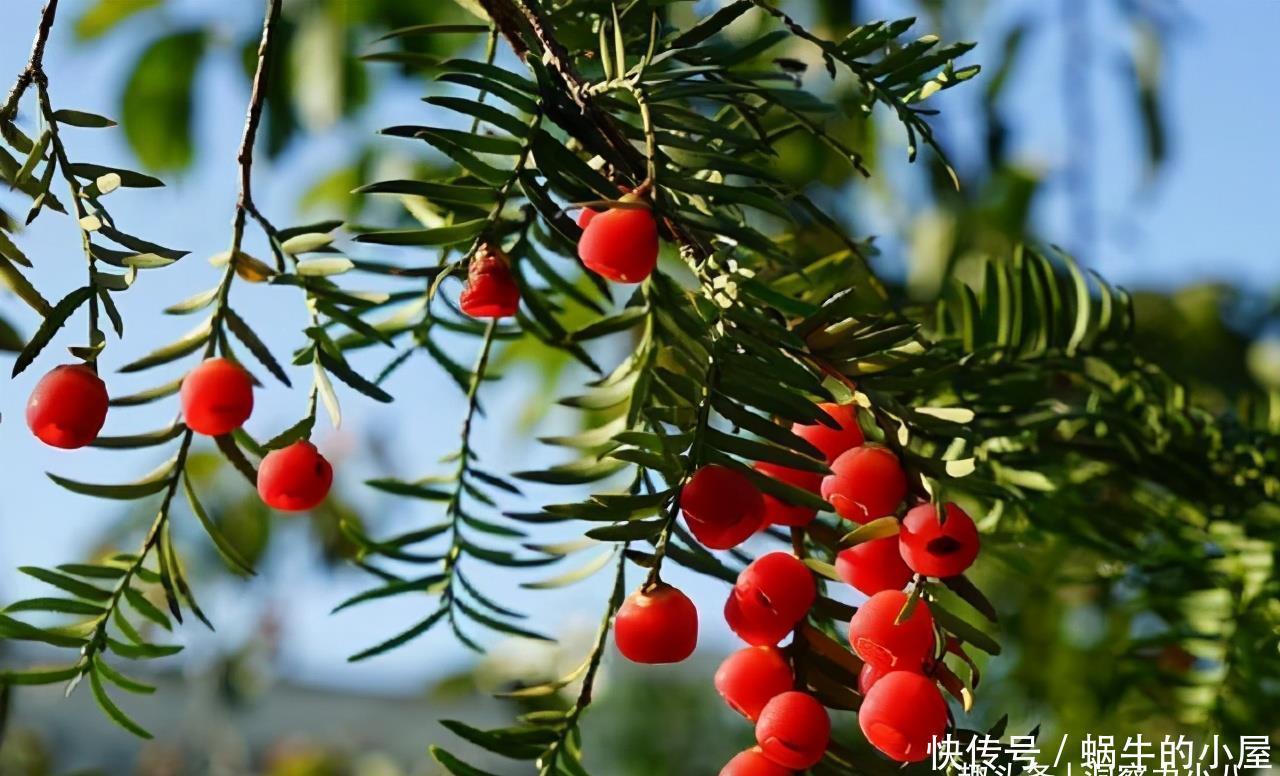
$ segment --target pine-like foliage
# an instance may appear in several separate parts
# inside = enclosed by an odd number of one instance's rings
[[[393,125],[384,134],[427,145],[450,160],[446,173],[371,182],[361,192],[400,199],[407,221],[387,228],[353,227],[357,243],[397,247],[386,262],[348,259],[333,244],[336,222],[279,230],[253,205],[250,168],[280,1],[270,0],[240,161],[241,193],[221,283],[167,310],[206,316],[189,334],[124,367],[125,372],[167,367],[194,353],[236,358],[240,348],[287,386],[288,374],[230,302],[235,282],[263,282],[298,289],[311,317],[292,363],[313,366],[313,387],[303,420],[264,444],[241,432],[217,440],[221,453],[252,482],[262,453],[311,434],[320,403],[339,421],[333,378],[384,403],[383,380],[417,352],[437,363],[467,397],[457,452],[416,479],[375,478],[369,486],[422,506],[423,522],[393,536],[374,536],[350,520],[341,525],[372,585],[337,608],[403,595],[423,603],[421,615],[351,657],[367,659],[442,627],[478,651],[490,632],[539,638],[497,592],[479,585],[487,564],[529,570],[528,588],[557,588],[599,573],[611,590],[594,646],[578,668],[554,682],[515,689],[515,698],[547,698],[574,687],[574,701],[533,712],[506,729],[483,731],[450,721],[448,729],[486,750],[531,764],[542,775],[589,773],[580,730],[632,565],[653,581],[670,562],[731,583],[750,556],[704,550],[677,521],[679,493],[695,469],[711,462],[741,470],[768,495],[825,510],[819,498],[757,473],[753,461],[826,472],[818,451],[789,430],[792,423],[827,422],[818,401],[854,402],[865,434],[901,456],[919,498],[964,503],[1001,542],[1032,533],[1064,536],[1126,564],[1166,626],[1143,649],[1174,643],[1202,659],[1177,689],[1189,714],[1225,716],[1274,698],[1274,689],[1231,694],[1276,663],[1276,654],[1235,662],[1258,634],[1276,627],[1273,504],[1280,490],[1274,411],[1219,418],[1189,405],[1182,387],[1132,350],[1129,297],[1047,247],[989,257],[974,282],[956,281],[931,305],[904,305],[872,274],[870,241],[855,237],[775,168],[779,144],[797,132],[818,139],[866,175],[863,154],[825,128],[844,109],[803,88],[805,65],[778,52],[811,49],[827,77],[856,82],[859,115],[879,109],[904,129],[912,158],[920,144],[938,153],[926,100],[978,73],[956,62],[972,45],[909,36],[913,20],[869,23],[827,39],[763,0],[735,0],[685,29],[670,25],[667,2],[613,3],[596,0],[481,0],[488,24],[425,24],[394,31],[368,59],[423,70],[451,93],[425,97],[444,125]],[[89,680],[100,703],[120,724],[143,735],[105,690],[150,691],[107,661],[169,655],[137,623],[168,629],[188,611],[203,621],[170,535],[171,504],[179,488],[234,572],[253,572],[204,511],[184,467],[193,436],[177,421],[158,431],[98,440],[101,447],[134,448],[177,444],[174,458],[138,482],[120,485],[54,480],[73,491],[104,498],[161,500],[158,514],[138,551],[98,563],[26,570],[61,596],[13,603],[0,616],[0,634],[76,651],[66,667],[7,672],[7,684]],[[179,255],[115,230],[99,198],[120,185],[151,185],[146,176],[68,162],[58,126],[108,123],[85,114],[51,110],[38,55],[30,70],[48,130],[32,141],[13,123],[15,97],[0,115],[5,142],[28,161],[0,154],[4,180],[34,198],[33,211],[66,209],[47,189],[56,169],[67,178],[89,258],[91,283],[51,306],[23,279],[17,243],[0,232],[0,273],[45,320],[18,360],[21,368],[78,307],[91,303],[90,360],[101,346],[95,312],[141,268],[168,263]],[[543,440],[564,452],[559,465],[507,475],[486,469],[471,443],[497,349],[526,336],[564,353],[592,377],[559,403],[580,410],[581,432]],[[624,189],[648,192],[668,251],[658,273],[624,293],[583,272],[575,258],[580,231],[568,212],[614,201]],[[980,677],[969,650],[998,654],[994,606],[964,577],[916,586],[960,660],[938,670],[943,683],[967,709]],[[858,663],[836,627],[854,611],[825,591],[789,649],[809,689],[831,708],[856,709]],[[513,323],[480,323],[461,314],[453,292],[480,246],[499,246],[511,257],[523,304]],[[848,533],[826,513],[810,526],[771,536],[804,558],[819,580],[836,579],[832,563],[839,549],[896,532],[896,517],[883,518]],[[427,60],[405,45],[418,37],[462,34],[487,41],[485,57]],[[522,495],[516,481],[567,486],[570,502],[501,512]],[[397,350],[379,376],[362,376],[347,355],[381,343]],[[835,743],[815,773],[863,772],[849,751]],[[13,616],[28,610],[74,615],[71,626],[37,628]],[[249,224],[261,228],[275,261],[254,259],[242,247]],[[113,404],[157,402],[177,391],[181,377]],[[362,293],[339,286],[338,276],[366,278],[399,290]],[[438,747],[432,754],[452,774],[484,773]],[[603,338],[627,343],[627,357],[603,364]],[[530,526],[565,533],[559,544],[529,543]],[[748,41],[724,34],[739,19],[757,24]],[[472,366],[454,356],[459,334],[474,345]],[[96,271],[98,261],[129,268],[123,279]],[[102,236],[129,250],[99,248]]]

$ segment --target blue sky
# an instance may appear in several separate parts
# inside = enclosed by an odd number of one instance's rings
[[[1280,106],[1270,85],[1272,37],[1280,25],[1280,3],[1263,0],[1189,1],[1166,63],[1171,159],[1156,180],[1146,182],[1117,62],[1128,40],[1109,23],[1115,16],[1094,0],[1096,155],[1094,165],[1101,237],[1090,263],[1110,279],[1131,286],[1173,286],[1203,279],[1226,279],[1260,291],[1280,287],[1280,256],[1271,232],[1280,198],[1280,159],[1266,150],[1280,128]],[[354,686],[404,687],[444,666],[459,666],[466,656],[444,629],[367,666],[347,667],[345,655],[405,627],[424,611],[422,601],[395,601],[330,618],[327,611],[364,581],[355,575],[319,576],[315,554],[300,526],[284,519],[271,573],[252,584],[262,596],[244,596],[236,585],[220,585],[205,597],[220,628],[216,636],[189,628],[180,635],[197,655],[216,645],[233,643],[250,627],[264,600],[273,601],[286,626],[285,670],[298,677]],[[226,248],[236,188],[234,161],[247,94],[229,51],[221,51],[200,74],[197,121],[200,156],[196,167],[161,191],[120,192],[110,202],[116,219],[149,238],[193,252],[174,268],[149,273],[121,299],[128,335],[124,342],[110,341],[104,360],[107,371],[171,339],[194,322],[163,318],[160,308],[216,283],[218,272],[204,259]],[[25,400],[38,376],[62,360],[62,347],[83,341],[83,321],[78,318],[27,373],[0,386],[0,596],[7,600],[38,593],[39,586],[16,572],[17,565],[68,562],[81,555],[113,516],[112,506],[66,493],[44,478],[46,470],[95,481],[123,481],[151,470],[164,452],[67,454],[45,448],[29,436],[22,419]],[[338,462],[339,476],[352,486],[375,474],[368,462],[341,456],[355,437],[375,431],[389,438],[402,476],[428,473],[437,457],[453,448],[462,399],[426,360],[416,359],[388,387],[402,400],[392,409],[377,407],[349,392],[343,394],[346,423],[342,432],[324,431],[318,441]],[[1065,119],[1061,104],[1063,39],[1055,27],[1033,34],[1007,98],[1017,156],[1030,166],[1057,169],[1080,134]],[[279,223],[291,222],[297,191],[376,126],[404,121],[406,111],[422,111],[414,93],[384,91],[357,124],[328,131],[255,168],[259,205]],[[84,2],[64,0],[63,18],[50,43],[47,64],[56,105],[110,114],[137,42],[117,37],[89,48],[73,46],[66,30]],[[535,443],[507,432],[533,381],[518,375],[488,393],[490,419],[479,430],[479,446],[494,471],[521,470],[546,459]],[[38,266],[33,280],[50,297],[78,285],[84,269],[71,222],[47,213],[21,240]],[[263,331],[276,353],[290,352],[305,318],[300,298],[289,289],[241,286],[236,286],[237,307]],[[515,593],[515,600],[537,614],[538,626],[551,633],[595,626],[604,582],[553,594]],[[0,84],[6,87],[25,61],[40,2],[9,2],[0,35]],[[301,413],[307,376],[300,374],[295,389],[262,391],[249,431],[267,437]],[[120,131],[68,130],[73,158],[132,166]],[[1027,0],[991,2],[977,39],[994,41],[1011,20],[1058,13],[1058,4]],[[671,581],[688,586],[703,605],[706,638],[716,645],[729,644],[718,614],[723,588],[676,571]],[[1065,245],[1073,245],[1064,192],[1056,186],[1035,214],[1046,235]],[[173,405],[113,412],[106,433],[127,433],[159,427],[170,418]],[[956,143],[968,143],[962,117],[979,85],[944,94],[937,107],[956,114]],[[111,375],[110,389],[121,394],[160,381],[154,376]],[[251,4],[242,4],[226,24],[240,30],[258,26]],[[31,331],[32,322],[11,298],[4,297],[0,309]],[[868,5],[885,15],[906,15],[911,4],[882,0]],[[479,576],[492,590],[513,588],[511,576],[497,571]],[[174,2],[179,19],[187,8],[202,15],[209,1]],[[564,430],[571,417],[553,414],[546,429]],[[405,513],[387,518],[401,526],[426,519]],[[376,512],[389,505],[354,487]],[[986,63],[989,53],[980,46],[973,57]]]

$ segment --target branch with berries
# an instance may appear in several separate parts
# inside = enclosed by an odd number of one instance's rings
[[[464,397],[459,446],[442,473],[376,477],[367,484],[404,507],[410,524],[381,536],[349,517],[339,524],[360,568],[377,581],[338,609],[404,595],[426,603],[423,613],[351,659],[411,648],[440,625],[477,652],[495,635],[544,639],[500,593],[478,583],[486,566],[539,571],[524,587],[557,590],[613,570],[599,630],[580,667],[555,681],[514,688],[509,696],[547,700],[548,707],[498,731],[444,723],[472,745],[531,765],[543,776],[589,772],[580,737],[609,648],[645,665],[681,662],[696,651],[700,606],[663,577],[674,564],[728,585],[724,621],[747,646],[727,658],[710,684],[755,727],[758,746],[733,758],[723,774],[869,773],[924,758],[935,736],[975,734],[963,726],[987,655],[999,655],[995,607],[968,576],[986,532],[988,554],[1022,529],[1069,536],[1077,528],[1048,518],[1089,497],[1126,518],[1088,532],[1090,545],[1143,571],[1171,563],[1203,590],[1237,585],[1230,563],[1204,573],[1207,550],[1145,557],[1148,537],[1239,554],[1273,527],[1257,510],[1280,492],[1274,429],[1250,416],[1222,419],[1190,405],[1175,381],[1133,353],[1129,297],[1064,257],[1029,248],[988,260],[978,284],[954,280],[938,300],[916,305],[897,298],[871,270],[872,241],[856,237],[776,167],[780,144],[796,132],[829,147],[866,174],[865,156],[827,128],[843,109],[803,86],[797,61],[769,58],[787,40],[816,49],[833,79],[841,65],[862,84],[866,104],[886,106],[911,138],[937,150],[924,100],[977,74],[954,63],[971,45],[905,38],[912,21],[871,22],[829,41],[767,3],[739,0],[679,29],[665,8],[581,1],[481,0],[490,24],[421,24],[388,33],[386,46],[430,35],[484,35],[484,57],[430,61],[381,57],[425,72],[452,91],[424,98],[448,118],[383,131],[448,161],[432,175],[371,182],[359,190],[401,204],[392,223],[354,228],[356,242],[388,257],[351,258],[335,244],[336,221],[277,229],[252,200],[253,150],[277,39],[280,0],[268,0],[239,159],[240,192],[219,284],[167,309],[172,314],[210,313],[192,332],[123,368],[143,372],[200,352],[201,363],[168,384],[110,401],[120,408],[181,394],[182,414],[166,429],[122,437],[99,437],[108,394],[92,369],[57,370],[33,397],[32,429],[41,439],[137,449],[179,441],[175,457],[142,481],[115,486],[55,480],[90,497],[160,500],[159,513],[138,550],[102,562],[28,571],[70,596],[18,602],[0,614],[0,636],[81,650],[75,666],[2,673],[6,685],[89,678],[109,716],[142,735],[104,689],[148,690],[105,660],[171,655],[136,624],[167,628],[197,607],[169,531],[177,487],[235,573],[253,571],[203,508],[185,469],[188,453],[206,435],[274,511],[325,511],[334,471],[311,441],[320,405],[339,422],[335,380],[378,402],[392,401],[385,381],[415,354],[435,363]],[[584,382],[558,403],[580,412],[577,432],[543,439],[564,458],[547,467],[505,475],[484,462],[473,438],[505,347],[527,338],[564,355]],[[290,376],[229,298],[236,281],[301,288],[309,318],[291,362],[312,372],[305,416],[264,443],[244,431],[261,383],[235,351],[241,347],[287,388]],[[517,481],[572,487],[570,500],[529,511]],[[94,193],[70,180],[92,264],[114,254],[95,251],[85,214],[103,219]],[[15,144],[11,107],[33,83],[46,96],[38,52],[0,117],[6,143]],[[382,346],[395,355],[372,380],[351,365],[357,352]],[[82,617],[69,627],[37,628],[10,615],[28,610]],[[0,240],[0,273],[29,301],[13,251]],[[22,188],[43,159],[43,150],[1,169]],[[54,330],[96,290],[41,311]],[[484,773],[438,746],[431,753],[452,774]],[[1173,629],[1188,620],[1177,597],[1155,602]],[[274,262],[249,255],[245,232],[256,224]],[[833,729],[829,710],[857,711],[859,732]],[[338,284],[339,276],[367,278],[388,291],[357,291]],[[726,29],[750,13],[761,26],[740,40]],[[51,132],[52,168],[75,169]],[[498,65],[503,40],[523,65]],[[600,41],[593,51],[572,51],[568,41]],[[49,10],[35,49],[42,53],[53,11]]]

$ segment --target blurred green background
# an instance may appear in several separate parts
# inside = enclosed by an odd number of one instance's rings
[[[899,127],[885,118],[833,120],[842,138],[865,154],[874,177],[864,181],[826,147],[792,134],[779,166],[857,234],[877,234],[877,266],[905,299],[930,299],[946,277],[1028,238],[1059,243],[1100,274],[1135,291],[1140,351],[1178,376],[1208,409],[1228,412],[1257,391],[1280,391],[1280,258],[1271,231],[1280,197],[1280,168],[1266,150],[1280,127],[1280,109],[1258,86],[1277,65],[1272,36],[1280,26],[1280,5],[1260,0],[1186,3],[1127,0],[970,0],[899,2],[784,0],[785,9],[812,28],[837,36],[857,21],[918,14],[917,31],[978,41],[982,76],[938,99],[937,132],[964,182],[958,193],[933,158],[908,166]],[[185,630],[186,657],[161,669],[159,693],[129,706],[159,738],[140,744],[104,720],[83,691],[64,701],[56,687],[16,691],[7,708],[0,774],[231,774],[391,776],[437,773],[425,745],[451,738],[436,722],[446,716],[484,726],[508,720],[517,708],[486,695],[523,677],[555,674],[585,653],[604,590],[520,595],[520,605],[563,641],[559,648],[500,642],[478,662],[440,631],[371,667],[349,667],[345,655],[410,621],[414,611],[400,602],[366,615],[326,615],[356,584],[335,522],[344,513],[374,523],[406,519],[357,485],[375,472],[408,471],[448,449],[460,401],[425,361],[398,378],[403,418],[358,408],[326,448],[347,463],[332,504],[310,524],[275,520],[207,453],[195,470],[216,518],[264,573],[250,585],[228,579],[193,532],[190,563],[220,631]],[[986,728],[1009,713],[1008,731],[1023,735],[1039,724],[1049,741],[1086,734],[1277,734],[1280,718],[1221,707],[1207,688],[1152,681],[1192,669],[1195,657],[1175,646],[1144,647],[1158,623],[1150,598],[1162,583],[1083,543],[1049,540],[1027,531],[994,541],[975,577],[1002,613],[1003,656],[989,660],[969,727]],[[65,0],[47,64],[57,100],[119,118],[121,131],[76,135],[80,156],[158,171],[171,182],[163,194],[134,196],[132,217],[182,247],[208,256],[225,246],[234,194],[234,154],[260,22],[257,3],[202,0]],[[417,73],[413,62],[460,52],[468,37],[415,38],[390,61],[359,61],[381,33],[404,25],[472,18],[455,3],[389,0],[289,0],[284,7],[284,56],[271,85],[259,178],[260,206],[284,220],[336,215],[365,224],[405,217],[350,194],[371,177],[444,164],[437,156],[410,156],[373,132],[432,110],[417,98],[443,89]],[[593,774],[709,774],[750,741],[750,729],[720,704],[709,681],[718,659],[735,645],[721,624],[706,621],[698,657],[681,667],[636,669],[610,658],[600,696],[585,725]],[[16,565],[70,560],[124,545],[148,518],[58,493],[39,473],[69,463],[30,446],[17,422],[29,384],[18,380],[2,393],[0,591],[7,601],[27,592]],[[568,422],[549,407],[550,390],[577,377],[562,359],[539,347],[520,345],[501,352],[509,377],[490,400],[501,418],[482,437],[499,461],[523,468],[541,453],[529,437]],[[161,306],[205,286],[178,268],[130,299],[136,351],[150,349],[146,330]],[[16,0],[0,30],[0,75],[18,73],[40,10],[36,0]],[[828,82],[809,50],[775,52],[811,64],[805,84],[837,102],[853,100],[848,84]],[[264,296],[249,308],[273,324],[273,347],[299,327]],[[1235,659],[1275,664],[1277,633],[1260,633]],[[67,237],[45,223],[30,232],[28,253],[62,251]],[[690,577],[688,585],[712,621],[725,591]],[[30,334],[17,304],[0,296],[0,350],[8,327]],[[261,411],[283,418],[303,400],[298,395],[267,397]],[[707,1],[674,5],[674,19],[706,15],[719,4]],[[1266,580],[1277,558],[1262,547],[1255,576]],[[836,735],[857,739],[853,719],[839,718]],[[6,664],[40,659],[4,646]],[[520,773],[510,763],[490,762],[494,773]],[[1254,590],[1257,606],[1280,606]],[[505,571],[488,582],[515,586]],[[1206,612],[1232,605],[1206,599]]]

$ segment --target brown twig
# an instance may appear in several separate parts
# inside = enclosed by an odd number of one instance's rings
[[[30,57],[27,64],[19,75],[4,104],[0,108],[0,119],[10,120],[14,117],[20,99],[33,82],[44,80],[43,59],[46,46],[56,15],[58,0],[48,0],[42,11],[41,19],[33,43]]]

